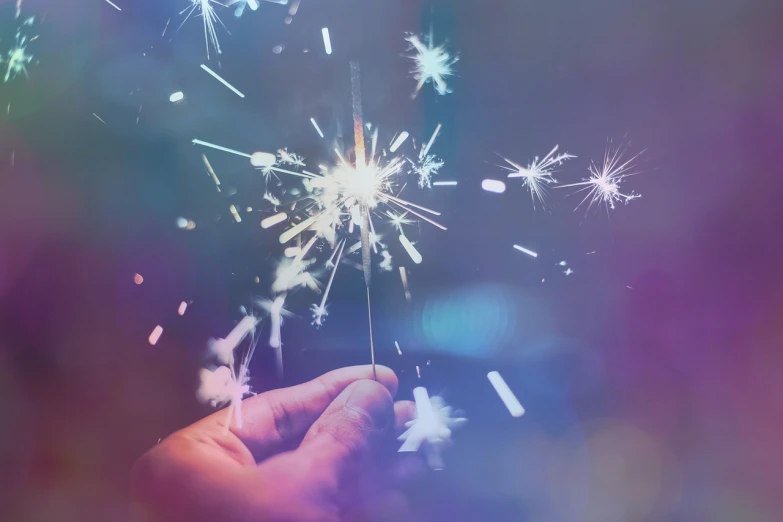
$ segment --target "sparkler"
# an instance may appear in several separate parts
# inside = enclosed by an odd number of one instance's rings
[[[35,17],[29,17],[20,25],[16,33],[14,45],[7,51],[5,56],[0,55],[0,64],[5,63],[5,68],[4,83],[14,79],[21,74],[28,77],[27,66],[34,60],[34,55],[28,52],[27,46],[31,42],[38,38],[37,36],[30,38],[25,34],[26,29],[34,25]]]
[[[545,206],[546,190],[546,185],[556,182],[553,176],[554,169],[568,159],[577,157],[567,153],[555,155],[559,146],[557,145],[541,160],[536,156],[532,162],[526,167],[501,156],[504,161],[513,168],[505,166],[499,166],[509,171],[508,178],[523,178],[523,182],[525,186],[530,193],[534,207],[537,200],[543,206]]]
[[[195,13],[202,18],[204,33],[207,59],[210,59],[210,43],[218,55],[221,54],[221,50],[215,26],[216,22],[225,27],[215,11],[214,5],[225,7],[223,4],[214,0],[190,0],[191,4],[180,12],[180,15],[187,13],[178,30],[184,25],[191,16]]]
[[[421,39],[417,35],[409,34],[406,38],[410,45],[410,50],[415,51],[407,57],[414,61],[414,67],[411,73],[414,79],[418,81],[413,97],[415,98],[425,83],[431,82],[437,94],[444,95],[451,92],[446,82],[447,78],[453,76],[453,66],[458,61],[458,57],[450,55],[446,48],[445,44],[434,46],[432,32],[429,36]]]
[[[640,152],[629,159],[624,160],[625,149],[620,145],[613,149],[610,142],[605,151],[602,164],[598,165],[593,161],[589,167],[590,178],[583,178],[582,182],[559,186],[555,188],[581,187],[577,192],[587,191],[586,195],[577,206],[575,210],[588,200],[587,211],[594,205],[599,205],[603,203],[607,211],[615,209],[615,203],[621,202],[625,204],[642,196],[634,192],[626,193],[620,192],[620,185],[627,177],[639,174],[634,163],[644,151]]]
[[[452,408],[448,406],[442,398],[437,396],[430,398],[425,387],[418,387],[413,390],[416,407],[416,418],[405,425],[408,429],[397,439],[404,442],[398,452],[414,452],[423,447],[426,453],[430,466],[434,469],[443,469],[442,451],[449,444],[453,430],[459,428],[467,422],[466,418],[454,416]]]

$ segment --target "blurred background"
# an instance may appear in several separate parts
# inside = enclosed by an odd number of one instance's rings
[[[129,520],[128,473],[134,460],[157,441],[209,412],[194,399],[208,338],[225,336],[256,297],[268,297],[271,273],[280,254],[277,229],[262,230],[258,222],[272,213],[263,196],[263,180],[246,159],[192,147],[194,137],[250,152],[286,147],[316,161],[329,153],[308,120],[314,116],[328,137],[350,130],[350,58],[361,61],[365,119],[380,126],[383,141],[403,129],[424,140],[442,123],[434,151],[446,162],[439,177],[459,184],[416,193],[416,202],[441,210],[445,233],[425,224],[413,229],[425,262],[414,267],[400,247],[389,247],[395,263],[407,266],[412,300],[406,301],[397,271],[375,277],[373,308],[377,359],[399,373],[402,399],[420,384],[465,412],[470,422],[457,433],[443,469],[409,491],[417,520],[583,522],[657,521],[770,522],[782,520],[783,436],[783,260],[780,147],[783,130],[782,3],[769,0],[426,1],[302,0],[294,16],[289,5],[266,3],[236,19],[233,8],[218,8],[222,54],[207,61],[200,18],[179,28],[187,0],[115,0],[121,12],[102,0],[24,0],[15,20],[16,0],[0,0],[0,50],[5,56],[24,17],[35,15],[28,73],[0,85],[0,466],[0,519],[15,522]],[[346,266],[337,273],[325,326],[311,327],[308,307],[317,298],[305,291],[291,297],[283,330],[285,379],[276,377],[272,350],[259,349],[250,371],[256,392],[301,382],[339,366],[369,362],[362,272]],[[608,138],[640,153],[640,174],[625,183],[644,197],[612,211],[586,212],[568,189],[553,191],[550,210],[535,209],[519,180],[509,180],[504,195],[481,191],[481,179],[505,177],[498,153],[524,164],[557,145],[576,156],[555,176],[565,184],[585,178],[590,160],[602,161]],[[459,54],[452,94],[438,97],[429,85],[415,98],[404,34],[430,32]],[[485,376],[498,369],[528,412],[512,419]],[[247,96],[240,99],[198,68],[208,62]],[[219,194],[200,160],[204,151],[222,180]],[[329,26],[334,52],[325,55],[320,28]],[[254,208],[237,224],[228,205]],[[535,260],[511,248],[515,243],[539,252]],[[164,332],[154,347],[147,338],[157,324]],[[192,231],[177,227],[180,216],[195,222]],[[186,98],[174,105],[168,97],[179,90]],[[184,316],[176,314],[181,301],[190,303]]]

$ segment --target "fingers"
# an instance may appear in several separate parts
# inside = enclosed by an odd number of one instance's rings
[[[333,486],[338,487],[351,477],[355,467],[391,436],[394,422],[394,408],[391,395],[386,388],[374,381],[362,380],[349,385],[332,403],[308,431],[297,453],[313,462],[314,466],[326,472],[326,477],[334,481]]]
[[[416,409],[415,402],[411,401],[399,401],[394,404],[395,418],[395,434],[398,435],[402,434],[406,429],[405,424],[410,421],[415,419],[416,415]]]
[[[242,401],[242,410],[244,421],[241,429],[232,426],[231,430],[250,450],[257,462],[277,453],[296,447],[312,425],[335,399],[351,384],[362,379],[372,379],[373,374],[371,365],[342,368],[328,373],[304,384],[282,389],[274,390]],[[392,370],[384,366],[376,366],[379,388],[385,388],[387,394],[396,395],[398,383],[397,378]],[[214,424],[214,428],[222,427],[225,420],[225,412],[218,412],[201,422]]]

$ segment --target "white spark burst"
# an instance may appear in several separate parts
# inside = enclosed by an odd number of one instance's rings
[[[551,184],[556,182],[553,176],[556,167],[562,164],[563,162],[576,156],[567,153],[555,154],[560,146],[556,145],[544,158],[540,159],[537,157],[526,167],[502,156],[500,157],[511,167],[500,165],[501,168],[510,171],[507,178],[522,178],[525,186],[530,193],[533,204],[535,205],[537,201],[543,206],[546,206],[546,185]]]
[[[215,11],[215,6],[225,7],[225,5],[215,0],[190,0],[190,6],[182,10],[180,14],[186,14],[184,19],[179,28],[183,26],[192,15],[202,18],[204,33],[207,59],[210,59],[210,43],[217,54],[221,54],[221,50],[215,24],[218,23],[225,28],[225,26]]]
[[[454,75],[453,66],[458,60],[458,56],[451,56],[447,50],[445,44],[434,46],[432,34],[422,37],[410,34],[405,37],[410,45],[410,50],[415,51],[407,57],[414,61],[414,67],[411,73],[414,79],[418,82],[413,97],[415,97],[426,83],[432,83],[437,94],[444,95],[451,92],[445,80]]]
[[[467,419],[456,415],[441,397],[435,396],[430,398],[425,387],[416,387],[413,392],[416,405],[416,418],[405,425],[408,429],[397,439],[404,442],[398,452],[414,452],[422,448],[426,452],[429,464],[434,469],[443,469],[442,451],[449,444],[453,430],[458,428],[466,423]]]
[[[638,153],[629,159],[625,160],[624,155],[626,148],[620,145],[614,148],[608,143],[602,162],[599,166],[593,161],[589,167],[590,178],[583,178],[582,182],[559,186],[556,188],[581,187],[576,193],[587,191],[586,195],[577,206],[575,210],[588,201],[587,212],[595,205],[603,204],[607,211],[615,209],[615,203],[622,203],[626,204],[642,195],[632,191],[627,193],[621,192],[620,185],[626,178],[640,173],[634,163],[644,151]]]
[[[30,38],[25,34],[26,29],[33,25],[36,17],[29,17],[20,25],[15,36],[14,44],[4,55],[0,54],[0,64],[5,64],[5,68],[4,83],[14,79],[21,74],[27,77],[27,66],[33,62],[34,55],[28,52],[28,44],[36,39],[37,36]]]
[[[417,163],[410,162],[412,171],[419,177],[418,182],[418,186],[421,188],[432,188],[432,176],[438,173],[439,169],[444,166],[444,162],[432,155],[427,155],[424,159]]]

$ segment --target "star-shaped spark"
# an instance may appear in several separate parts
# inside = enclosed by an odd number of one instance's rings
[[[598,165],[593,161],[589,167],[590,177],[584,178],[582,182],[560,186],[556,188],[581,187],[577,192],[588,191],[585,196],[575,209],[576,210],[587,201],[587,212],[594,205],[604,204],[607,211],[615,209],[615,203],[627,203],[642,196],[632,191],[627,193],[621,192],[620,185],[627,177],[639,174],[634,162],[644,151],[640,152],[627,160],[623,158],[625,150],[621,145],[615,148],[609,144],[606,149],[602,164]]]
[[[534,207],[537,200],[542,206],[546,207],[546,185],[556,182],[553,176],[555,169],[565,161],[577,157],[567,153],[555,155],[560,145],[556,145],[544,158],[540,159],[537,157],[526,167],[502,156],[502,159],[511,167],[499,165],[500,167],[509,171],[508,178],[522,178],[524,185],[530,193]]]
[[[410,44],[410,50],[415,51],[407,57],[414,61],[414,67],[411,73],[414,79],[418,81],[413,97],[415,97],[426,83],[432,83],[436,92],[442,96],[451,92],[445,80],[454,75],[453,66],[458,61],[458,57],[449,55],[445,43],[434,47],[432,34],[428,37],[421,37],[411,34],[405,37]]]
[[[419,176],[418,183],[419,188],[432,188],[432,176],[436,174],[440,168],[444,166],[444,162],[433,155],[427,155],[422,160],[417,163],[411,162],[411,168],[414,173]]]
[[[386,213],[389,218],[389,223],[398,229],[399,232],[403,232],[402,225],[409,225],[415,222],[407,217],[407,211],[399,214],[392,211],[387,211]]]
[[[24,33],[25,28],[32,26],[34,22],[34,17],[30,17],[22,23],[15,36],[15,42],[13,47],[7,51],[5,56],[0,55],[0,64],[5,63],[5,68],[4,83],[14,79],[22,73],[27,78],[27,67],[35,57],[27,51],[27,47],[30,42],[34,41],[37,37],[29,38]]]
[[[197,16],[202,17],[204,31],[207,59],[210,59],[210,44],[218,54],[222,54],[215,26],[217,22],[225,28],[225,26],[216,13],[214,5],[224,7],[226,5],[215,0],[190,0],[191,5],[182,10],[180,14],[187,13],[180,27],[180,29],[195,12]]]
[[[416,406],[416,419],[406,423],[407,430],[397,439],[404,442],[398,452],[414,452],[423,447],[430,465],[433,469],[443,469],[442,452],[451,440],[452,431],[466,423],[467,419],[462,417],[454,416],[452,408],[448,406],[442,398],[437,396],[429,398],[426,388],[418,387],[413,390]]]

